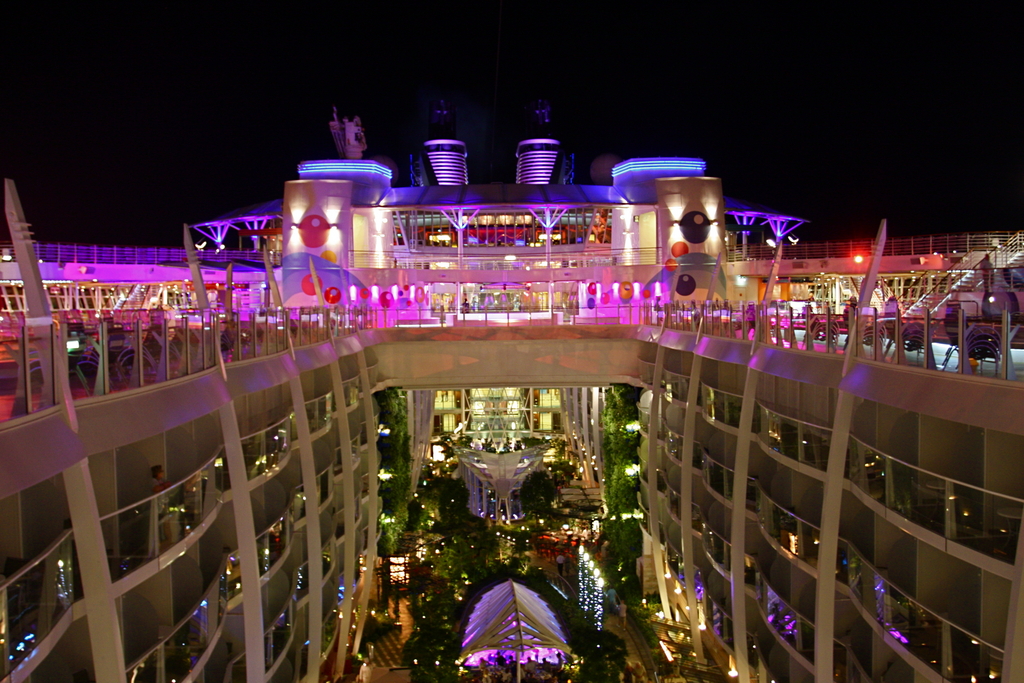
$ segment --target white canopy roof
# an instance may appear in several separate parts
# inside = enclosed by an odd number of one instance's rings
[[[556,616],[546,601],[533,591],[510,579],[484,592],[475,604],[469,617],[463,640],[463,649],[459,659],[464,659],[476,652],[487,650],[513,650],[521,652],[541,648],[553,648],[571,655],[571,651],[566,642],[566,635]]]

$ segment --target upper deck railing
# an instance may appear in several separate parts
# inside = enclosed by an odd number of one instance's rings
[[[662,262],[661,249],[654,247],[614,251],[604,246],[580,245],[581,251],[569,251],[560,246],[547,256],[542,249],[511,246],[505,248],[495,247],[492,254],[479,254],[479,248],[468,248],[474,253],[465,253],[460,266],[466,270],[509,270],[603,266],[656,265]],[[136,265],[178,264],[186,261],[186,249],[179,247],[132,246],[37,242],[35,246],[38,258],[43,262]],[[975,252],[995,252],[1017,240],[1022,242],[1020,231],[940,234],[888,238],[883,256],[919,256],[936,254],[953,256]],[[349,267],[372,269],[455,269],[460,267],[457,251],[453,246],[448,254],[436,249],[427,254],[389,249],[382,252],[355,251],[350,254]],[[782,252],[782,260],[801,260],[867,257],[873,252],[873,239],[785,243]],[[772,260],[776,250],[765,244],[737,244],[727,248],[726,257],[729,262]],[[222,262],[235,260],[262,261],[262,252],[251,250],[207,249],[198,251],[200,260]],[[0,243],[0,257],[5,261],[17,260],[11,243]],[[281,252],[271,252],[272,264],[280,265]]]
[[[144,265],[181,264],[187,260],[186,250],[182,247],[131,246],[36,242],[34,246],[39,261],[50,263],[71,263],[121,265]],[[249,250],[202,249],[197,252],[200,261],[229,262],[235,260],[262,261],[262,252]],[[13,245],[9,243],[0,243],[0,257],[5,261],[16,261]],[[273,265],[280,265],[280,252],[270,252]]]
[[[1006,311],[994,317],[974,314],[981,312],[954,307],[948,317],[911,316],[869,308],[836,310],[826,304],[778,301],[767,304],[719,302],[684,302],[669,304],[603,305],[454,312],[428,309],[344,308],[246,309],[229,314],[214,310],[60,311],[54,315],[54,325],[29,325],[19,313],[7,314],[0,323],[0,421],[56,406],[63,395],[75,400],[138,388],[209,370],[219,365],[277,354],[293,347],[322,343],[366,329],[421,327],[600,325],[644,325],[762,344],[799,353],[855,354],[859,360],[1009,380],[1018,378],[1017,364],[1024,362],[1024,314]]]
[[[941,234],[888,238],[883,251],[883,256],[918,256],[938,254],[946,256],[964,254],[975,251],[995,251],[1010,242],[1020,233],[1014,231],[998,232]],[[870,239],[788,243],[782,247],[782,260],[801,260],[863,257],[867,259],[874,251],[874,240]],[[729,247],[727,254],[729,262],[773,259],[776,250],[765,244],[739,245]]]

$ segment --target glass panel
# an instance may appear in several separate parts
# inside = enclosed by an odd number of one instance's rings
[[[206,467],[170,488],[134,505],[102,518],[101,522],[110,553],[112,578],[119,578],[168,549],[191,533],[212,508],[213,501],[219,499],[221,493],[212,459]]]
[[[75,581],[73,544],[71,535],[68,531],[46,554],[27,567],[22,569],[0,588],[2,603],[0,615],[0,652],[5,654],[0,665],[0,675],[8,672],[28,657],[70,608],[75,598]]]
[[[276,468],[287,453],[290,446],[290,436],[288,425],[292,418],[288,417],[262,431],[245,438],[241,441],[247,474],[250,479]]]

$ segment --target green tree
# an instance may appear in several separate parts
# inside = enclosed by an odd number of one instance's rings
[[[557,491],[554,482],[549,474],[543,471],[537,471],[528,475],[521,486],[519,494],[523,510],[528,513],[543,515],[550,511],[557,495]]]
[[[380,408],[379,421],[382,426],[377,443],[380,460],[380,476],[379,493],[381,504],[381,534],[377,552],[382,556],[394,553],[402,533],[406,528],[408,513],[408,502],[411,492],[411,454],[407,418],[407,406],[405,393],[397,389],[391,388],[374,394],[374,398]]]
[[[614,385],[605,392],[605,407],[601,417],[604,426],[605,494],[607,517],[604,523],[604,531],[610,542],[608,579],[616,590],[630,595],[634,582],[631,578],[635,573],[635,562],[642,552],[642,536],[637,499],[640,437],[638,427],[639,412],[637,407],[638,391],[629,385]]]

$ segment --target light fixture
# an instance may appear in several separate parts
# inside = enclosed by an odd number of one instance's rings
[[[775,240],[771,238],[766,238],[766,243],[769,247],[774,248],[777,246]]]
[[[798,243],[800,238],[791,234],[787,236],[787,238],[792,245],[793,243],[794,245]]]

